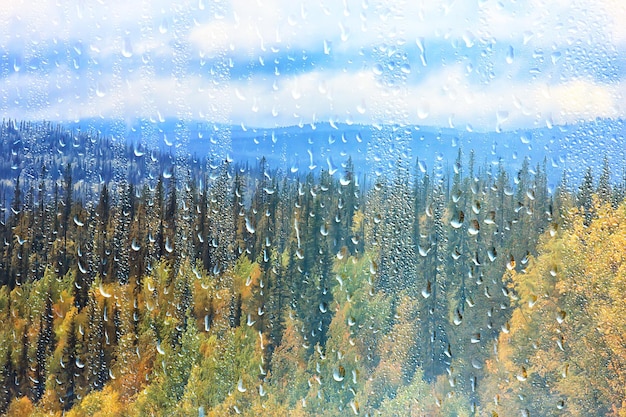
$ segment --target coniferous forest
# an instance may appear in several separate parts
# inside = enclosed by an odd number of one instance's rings
[[[334,172],[282,172],[262,158],[254,165],[230,160],[180,159],[165,152],[110,142],[94,133],[74,133],[54,124],[3,123],[1,129],[0,243],[0,414],[15,416],[344,416],[626,416],[626,257],[625,187],[606,160],[599,176],[588,169],[581,183],[570,184],[565,175],[556,188],[549,188],[545,162],[524,161],[515,172],[487,163],[470,149],[460,149],[449,169],[426,171],[417,160],[377,177],[360,174],[349,159]]]

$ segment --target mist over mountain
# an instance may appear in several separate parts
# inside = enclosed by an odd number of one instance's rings
[[[321,122],[283,127],[267,128],[217,124],[200,121],[183,122],[173,119],[121,123],[113,120],[89,119],[62,125],[69,129],[99,132],[103,137],[122,136],[126,142],[137,148],[156,148],[167,154],[189,154],[197,158],[217,159],[226,157],[236,163],[253,165],[264,157],[272,168],[293,173],[337,169],[350,157],[357,172],[365,174],[374,172],[377,165],[394,165],[396,161],[388,160],[385,149],[377,150],[375,145],[390,132],[385,126]],[[402,146],[409,160],[423,162],[420,168],[432,171],[435,161],[439,161],[450,168],[460,148],[466,157],[473,149],[477,164],[495,167],[500,166],[511,173],[518,171],[524,159],[528,158],[531,166],[546,163],[550,184],[555,186],[565,171],[574,184],[579,182],[586,167],[594,167],[598,170],[605,155],[614,165],[624,165],[624,128],[622,120],[599,119],[595,121],[571,125],[500,131],[477,132],[467,128],[449,128],[412,125],[392,128],[390,133],[401,132],[402,142],[396,146]],[[393,145],[395,138],[384,138]]]
[[[69,163],[78,193],[88,199],[95,198],[98,184],[126,180],[135,184],[163,175],[168,176],[185,167],[192,178],[200,179],[225,161],[254,171],[263,157],[269,169],[294,177],[325,171],[342,174],[350,158],[358,177],[371,179],[383,174],[391,176],[401,163],[410,170],[430,174],[437,170],[439,175],[450,179],[459,150],[466,161],[472,150],[477,169],[496,172],[501,168],[514,177],[527,158],[531,169],[545,165],[550,190],[554,189],[565,174],[571,187],[579,184],[586,169],[590,166],[597,175],[605,156],[613,168],[613,182],[621,179],[625,158],[622,120],[600,120],[568,126],[557,126],[501,132],[476,132],[465,129],[440,128],[423,126],[391,126],[323,123],[271,128],[256,128],[239,125],[223,125],[197,121],[187,122],[176,120],[124,122],[105,119],[88,119],[69,123],[3,121],[0,134],[0,179],[6,189],[1,193],[9,202],[17,176],[21,175],[22,183],[38,179],[45,167],[47,179],[53,182],[61,179]]]

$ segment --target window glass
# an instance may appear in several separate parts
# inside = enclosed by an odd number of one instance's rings
[[[553,416],[625,415],[626,357],[623,253],[626,233],[623,77],[626,7],[619,0],[481,0],[475,1],[325,0],[39,1],[5,3],[0,11],[0,316],[0,415],[186,415]]]

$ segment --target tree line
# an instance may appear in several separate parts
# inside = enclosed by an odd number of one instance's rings
[[[475,154],[459,152],[451,172],[424,172],[420,165],[370,179],[365,187],[349,158],[338,172],[288,176],[270,168],[263,158],[254,169],[229,162],[209,165],[202,177],[184,165],[162,170],[156,178],[99,181],[80,185],[94,190],[90,200],[75,187],[76,167],[69,161],[53,182],[44,164],[36,177],[19,173],[0,234],[4,242],[0,260],[0,313],[7,324],[0,330],[0,412],[15,415],[92,415],[105,409],[109,415],[343,415],[347,413],[385,415],[506,415],[507,406],[540,415],[584,415],[592,409],[619,416],[623,357],[619,338],[612,336],[623,324],[602,301],[618,295],[621,258],[615,256],[607,270],[583,267],[591,244],[598,262],[621,229],[623,186],[612,184],[607,161],[597,184],[590,170],[575,191],[563,180],[555,190],[548,189],[545,162],[532,166],[527,159],[516,174],[499,166],[477,164]],[[600,358],[586,356],[596,327],[604,328]],[[580,392],[586,384],[614,376],[585,397]],[[590,336],[577,345],[571,339],[582,329]],[[560,357],[567,358],[567,371],[555,363]],[[568,291],[574,275],[579,291]],[[587,294],[584,278],[596,291]]]

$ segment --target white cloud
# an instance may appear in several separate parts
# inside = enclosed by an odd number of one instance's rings
[[[473,84],[466,75],[464,68],[458,64],[433,74],[417,84],[408,85],[392,91],[380,85],[371,70],[349,73],[341,71],[330,74],[326,72],[314,72],[282,80],[276,92],[263,82],[238,82],[231,85],[233,100],[231,119],[239,122],[268,126],[326,121],[369,123],[374,122],[396,122],[448,126],[451,122],[457,127],[464,128],[469,125],[480,130],[509,129],[571,123],[603,117],[616,117],[626,113],[618,91],[622,89],[623,83],[618,86],[601,84],[587,79],[578,79],[552,84],[540,80],[536,82],[501,80],[486,84]]]
[[[343,0],[233,0],[201,5],[195,0],[178,1],[154,0],[69,1],[36,0],[7,2],[0,10],[0,47],[8,51],[20,51],[26,63],[29,57],[55,55],[60,68],[50,61],[46,65],[48,75],[22,70],[3,80],[4,112],[19,117],[71,119],[96,116],[151,117],[157,111],[164,116],[176,116],[191,110],[192,117],[267,126],[329,120],[363,122],[394,122],[448,125],[451,120],[458,126],[471,124],[478,129],[494,129],[499,119],[502,129],[626,115],[621,99],[624,83],[602,83],[587,75],[580,62],[589,62],[571,47],[579,45],[588,50],[604,51],[626,46],[626,4],[621,0],[483,0],[476,2],[457,0]],[[181,71],[190,75],[181,80],[163,73],[171,68],[153,68],[138,58],[147,53],[173,66],[191,65],[201,56],[206,58],[234,56],[255,61],[269,50],[283,60],[282,52],[323,51],[325,46],[329,55],[327,68],[312,64],[313,71],[293,75],[267,76],[250,69],[249,80],[229,80],[228,70],[216,75],[197,68]],[[376,75],[370,69],[376,62],[365,62],[360,69],[338,61],[340,51],[350,58],[383,43],[415,46],[416,39],[424,39],[429,57],[442,53],[444,62],[430,62],[426,77],[416,71],[394,91],[380,86]],[[572,69],[566,75],[557,64],[544,69],[544,73],[529,77],[527,68],[542,60],[549,62],[551,52],[562,52],[563,60]],[[504,64],[504,57],[488,55],[491,44],[500,52],[507,45],[515,45],[516,63]],[[181,62],[175,62],[174,44],[189,46]],[[84,59],[79,70],[70,70],[72,56],[80,52]],[[483,82],[467,77],[468,69],[457,63],[474,65],[474,74],[481,72]],[[126,43],[133,50],[134,59],[119,62]],[[455,45],[444,51],[429,51],[442,43]],[[411,56],[412,66],[420,67],[419,57]],[[471,48],[480,49],[469,58]],[[234,68],[239,74],[247,69]]]
[[[208,54],[213,54],[228,51],[233,51],[238,54],[259,55],[270,49],[306,49],[316,46],[321,49],[324,40],[339,37],[341,30],[339,23],[343,19],[345,8],[338,0],[326,3],[315,0],[293,1],[277,0],[232,0],[227,14],[219,19],[215,19],[202,24],[190,32],[190,41],[201,51]]]
[[[76,120],[89,117],[142,118],[174,117],[189,110],[192,118],[227,123],[242,123],[253,126],[275,126],[326,121],[365,123],[378,122],[396,122],[448,126],[451,121],[459,129],[470,125],[479,130],[508,129],[570,123],[602,117],[617,117],[626,114],[622,99],[626,84],[606,85],[586,79],[576,79],[553,84],[540,81],[530,83],[499,80],[486,84],[472,85],[462,65],[455,65],[433,74],[417,83],[390,90],[381,85],[373,71],[335,72],[318,71],[284,78],[275,84],[259,79],[215,83],[213,79],[196,75],[178,81],[172,76],[143,77],[138,73],[123,79],[109,75],[92,80],[77,80],[70,69],[62,67],[48,77],[34,75],[9,77],[2,90],[7,98],[5,111],[9,117],[37,119]]]
[[[601,12],[593,12],[594,7],[567,0],[519,0],[515,2],[504,2],[497,0],[486,0],[479,2],[444,0],[423,0],[419,1],[385,0],[365,2],[353,0],[321,2],[317,0],[232,0],[227,14],[220,19],[202,23],[190,32],[190,41],[204,53],[228,52],[253,56],[261,54],[271,48],[307,49],[313,47],[321,49],[324,41],[332,41],[334,50],[353,51],[391,41],[402,45],[423,38],[429,41],[452,41],[470,45],[480,41],[514,44],[527,43],[534,46],[549,47],[568,46],[576,39],[606,39],[611,30],[615,38],[626,38],[626,32],[617,25],[607,27],[601,24],[612,13],[616,22],[626,14],[620,0],[590,0],[600,11],[607,10],[603,18]]]

